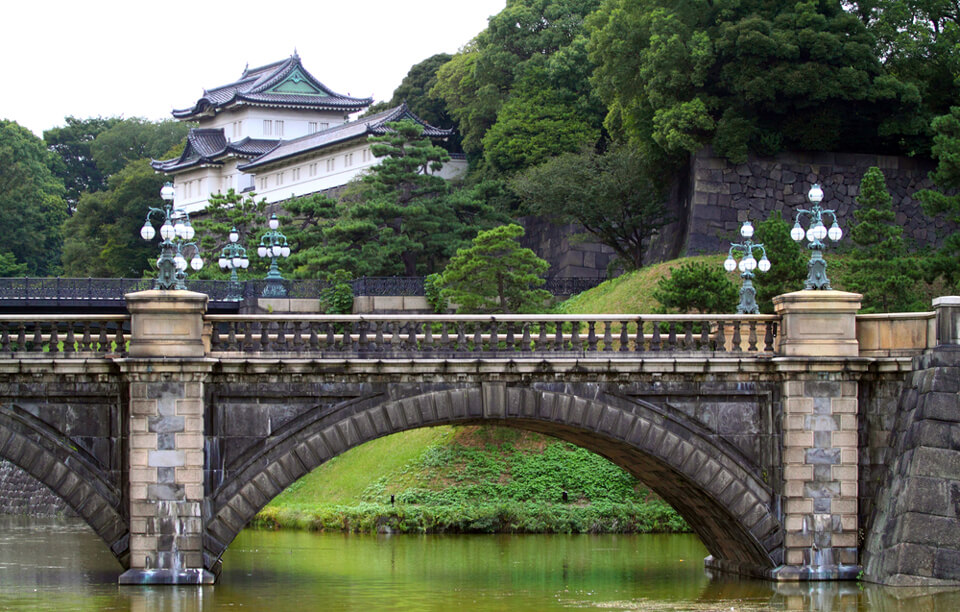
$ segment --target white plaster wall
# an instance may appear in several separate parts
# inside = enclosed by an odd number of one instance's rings
[[[341,111],[318,111],[270,108],[253,106],[242,106],[235,110],[219,113],[214,117],[201,120],[198,126],[202,128],[223,128],[227,141],[236,141],[246,137],[257,139],[278,139],[288,140],[308,135],[310,122],[327,123],[332,127],[345,122],[347,115]],[[284,122],[283,137],[278,137],[274,128],[269,135],[264,133],[264,120],[275,121],[280,120]],[[239,130],[234,131],[234,122],[240,122]],[[317,132],[321,129],[318,124]]]

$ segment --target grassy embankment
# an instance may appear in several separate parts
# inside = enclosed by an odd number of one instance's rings
[[[605,459],[577,447],[537,434],[502,428],[445,426],[405,432],[370,442],[337,457],[301,479],[272,501],[255,519],[256,526],[363,532],[670,532],[687,530],[685,523],[670,507],[647,491],[637,480]],[[651,295],[657,281],[680,261],[657,264],[607,282],[560,305],[559,310],[566,313],[650,313],[658,305]],[[703,260],[720,266],[723,256],[713,255],[682,260]]]

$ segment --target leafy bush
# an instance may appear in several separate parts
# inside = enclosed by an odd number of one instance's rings
[[[353,309],[353,301],[354,297],[352,285],[350,284],[351,276],[349,272],[340,269],[327,276],[328,286],[320,292],[321,307],[326,314],[351,314]]]

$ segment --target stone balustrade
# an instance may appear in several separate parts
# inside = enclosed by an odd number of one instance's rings
[[[414,354],[433,354],[443,357],[537,353],[591,355],[606,358],[650,352],[744,352],[760,355],[773,355],[779,317],[768,315],[429,315],[421,316],[399,315],[360,316],[352,315],[266,315],[208,315],[211,353],[241,353],[374,354],[378,357],[407,358]]]
[[[127,351],[127,340],[130,334],[130,315],[65,315],[4,315],[0,321],[0,357],[22,357],[28,355],[40,357],[87,356],[94,354],[124,355]]]

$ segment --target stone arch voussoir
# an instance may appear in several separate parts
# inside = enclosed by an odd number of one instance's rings
[[[783,529],[774,510],[774,494],[736,448],[653,405],[607,396],[588,397],[527,387],[509,387],[500,383],[428,392],[397,399],[372,397],[335,406],[319,418],[305,415],[303,428],[290,428],[286,435],[247,459],[234,478],[222,485],[210,498],[206,512],[205,563],[211,569],[237,534],[270,500],[303,475],[332,458],[367,441],[408,429],[445,424],[494,423],[537,431],[558,437],[603,455],[634,473],[683,515],[714,558],[765,571],[782,563]]]
[[[123,566],[128,567],[129,526],[122,510],[122,495],[118,488],[108,481],[102,468],[94,457],[70,442],[69,438],[18,406],[0,406],[0,458],[8,460],[45,485],[68,504],[104,541]]]

